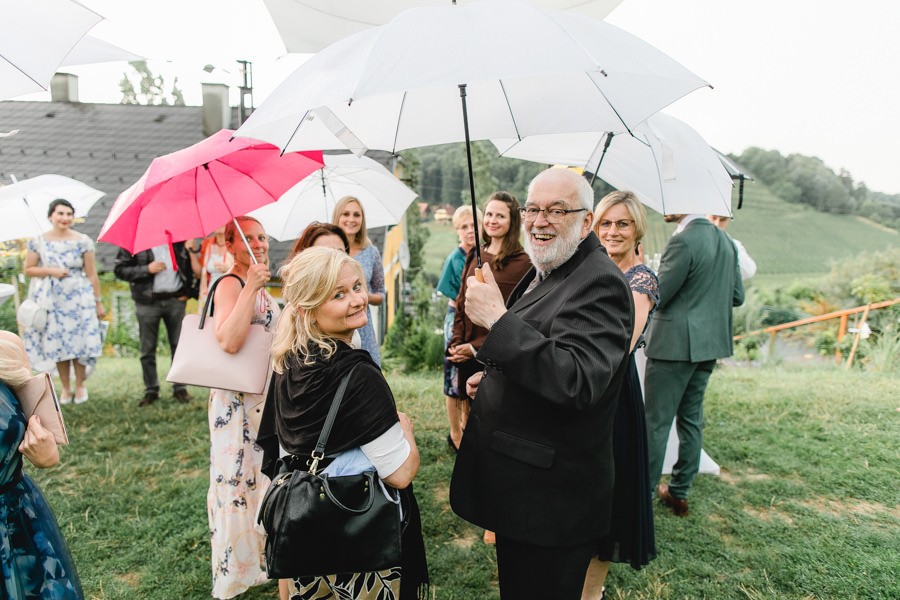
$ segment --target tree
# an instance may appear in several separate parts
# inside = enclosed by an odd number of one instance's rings
[[[185,105],[183,94],[178,85],[178,78],[175,77],[169,92],[165,92],[166,84],[164,77],[153,74],[145,61],[134,61],[128,63],[136,73],[123,73],[123,78],[119,84],[122,95],[122,104],[167,105]],[[133,79],[137,75],[140,92],[136,91]]]

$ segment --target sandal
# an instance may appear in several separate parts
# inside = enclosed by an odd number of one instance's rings
[[[74,404],[82,404],[88,400],[88,392],[86,387],[77,387],[76,392],[74,398]]]

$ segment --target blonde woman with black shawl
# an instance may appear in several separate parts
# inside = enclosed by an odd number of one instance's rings
[[[329,438],[324,473],[347,475],[374,469],[385,484],[400,490],[404,514],[411,518],[403,533],[401,564],[380,573],[330,574],[292,579],[290,595],[320,599],[421,598],[427,594],[428,577],[418,512],[411,485],[420,465],[410,417],[397,411],[392,393],[379,368],[368,352],[350,347],[353,332],[367,323],[368,294],[361,266],[344,252],[330,248],[312,247],[296,255],[281,271],[285,312],[277,327],[273,348],[274,377],[258,439],[269,457],[280,445],[283,461],[295,467],[305,464],[317,441],[340,380],[355,367]]]

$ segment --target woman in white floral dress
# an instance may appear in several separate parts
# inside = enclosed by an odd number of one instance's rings
[[[256,443],[257,433],[249,423],[244,407],[258,404],[260,397],[226,390],[212,389],[209,401],[209,425],[211,442],[210,465],[210,485],[207,500],[211,540],[212,594],[215,598],[227,599],[242,593],[252,586],[266,582],[264,555],[265,533],[256,523],[257,510],[270,481],[261,471],[262,451]],[[244,343],[251,324],[258,323],[273,330],[280,313],[276,302],[264,289],[270,278],[267,237],[261,225],[252,217],[238,217],[238,221],[256,259],[254,263],[234,224],[229,224],[225,230],[226,246],[235,259],[229,273],[239,276],[244,285],[233,277],[224,277],[217,285],[214,298],[217,339],[224,350],[235,352]]]
[[[100,296],[100,287],[95,264],[94,244],[90,238],[70,228],[74,219],[74,209],[66,199],[56,199],[49,204],[48,217],[53,227],[49,232],[28,242],[24,266],[25,275],[42,280],[31,290],[40,297],[31,298],[48,308],[46,325],[43,329],[29,328],[23,337],[31,364],[41,370],[52,370],[54,363],[58,370],[61,386],[60,401],[81,403],[89,398],[85,384],[87,367],[93,365],[102,352],[102,344],[99,319],[105,315]],[[75,373],[75,386],[74,397],[70,385],[70,371]]]

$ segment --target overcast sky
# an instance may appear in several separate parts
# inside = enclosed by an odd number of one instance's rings
[[[820,157],[832,170],[847,169],[857,182],[863,181],[873,190],[900,194],[900,171],[893,136],[900,133],[900,2],[877,0],[625,0],[606,19],[656,46],[713,84],[714,89],[702,89],[675,103],[665,111],[686,121],[720,151],[739,153],[750,145]],[[299,54],[279,58],[285,50],[260,0],[80,0],[108,18],[91,32],[96,36],[148,57],[179,57],[177,62],[150,61],[152,71],[178,77],[189,104],[200,104],[199,81],[214,81],[237,85],[236,58],[254,60],[255,105],[305,58]],[[79,75],[80,99],[87,102],[116,102],[121,98],[117,86],[125,65],[105,65],[70,69]],[[225,69],[207,76],[200,68],[207,63]]]

